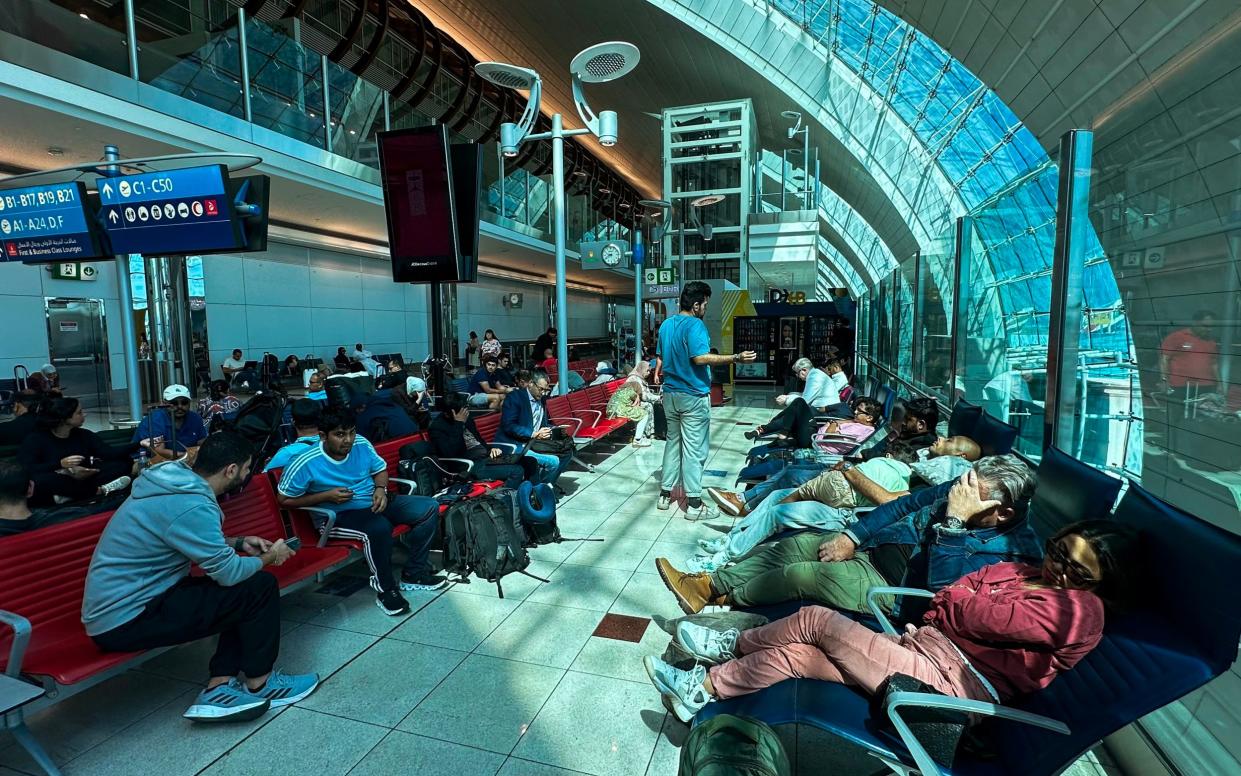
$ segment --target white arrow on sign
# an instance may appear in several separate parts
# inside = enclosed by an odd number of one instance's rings
[[[100,190],[102,194],[107,197],[111,197],[113,190],[109,183],[105,183]]]
[[[108,217],[110,221],[114,224],[118,223],[119,217],[115,210],[109,210],[109,214]]]

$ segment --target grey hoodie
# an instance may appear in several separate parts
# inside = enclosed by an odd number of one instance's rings
[[[88,636],[102,634],[129,622],[142,613],[147,604],[187,576],[191,562],[202,568],[210,577],[225,587],[242,582],[263,568],[260,558],[239,556],[226,542],[222,532],[222,512],[210,485],[183,462],[171,462],[148,468],[134,483],[130,497],[118,509],[106,527],[95,550],[87,576],[81,616]]]

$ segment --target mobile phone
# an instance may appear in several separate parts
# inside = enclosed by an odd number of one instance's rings
[[[290,538],[286,538],[285,541],[286,546],[291,550],[296,551],[300,549],[302,543],[300,537],[292,537]]]

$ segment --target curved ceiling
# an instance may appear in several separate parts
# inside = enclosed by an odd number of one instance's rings
[[[567,63],[582,48],[606,40],[629,40],[643,51],[638,69],[618,82],[587,87],[587,97],[593,109],[617,109],[620,119],[620,141],[615,147],[591,149],[648,196],[661,195],[661,144],[659,112],[666,107],[750,97],[754,105],[761,146],[772,150],[790,147],[786,132],[791,123],[780,115],[785,110],[809,111],[746,62],[695,27],[687,24],[646,0],[579,0],[556,4],[552,13],[546,0],[410,0],[433,24],[445,30],[480,60],[497,59],[535,68],[544,79],[543,109],[564,114],[567,126],[582,126],[573,108]],[[818,121],[811,120],[812,143],[820,148],[823,180],[877,229],[894,254],[907,255],[919,245],[903,218],[870,173],[844,145]]]

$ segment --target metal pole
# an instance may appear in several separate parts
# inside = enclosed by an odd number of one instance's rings
[[[137,343],[133,312],[133,298],[129,270],[130,255],[117,255],[116,260],[118,300],[122,338],[125,381],[128,392],[128,408],[131,420],[137,422],[142,418],[142,414]],[[119,149],[113,145],[105,145],[104,150],[104,160],[113,163],[120,159]],[[109,164],[104,169],[104,176],[109,177],[117,177],[122,174],[116,164]]]
[[[326,55],[321,55],[321,74],[323,101],[325,139],[325,148],[330,154],[333,150],[333,145],[331,127],[331,114],[330,91],[328,77],[328,59]]]
[[[1086,410],[1087,396],[1078,396],[1077,377],[1079,334],[1081,327],[1086,231],[1089,227],[1088,202],[1090,183],[1093,133],[1085,130],[1069,130],[1060,139],[1056,230],[1053,257],[1046,371],[1047,376],[1042,444],[1043,450],[1054,444],[1072,455],[1076,424],[1084,422],[1080,416]]]
[[[972,274],[971,234],[973,229],[971,217],[966,216],[957,218],[955,234],[955,247],[950,350],[950,383],[947,388],[949,406],[955,405],[957,385],[962,385],[962,399],[966,394],[965,388],[968,324],[966,310],[971,300],[970,282]]]
[[[246,13],[244,8],[239,8],[237,12],[238,16],[238,30],[240,54],[240,72],[242,91],[243,114],[246,122],[252,122],[251,93],[246,25],[247,21]]]
[[[138,48],[136,34],[136,23],[133,0],[125,0],[124,6],[130,77],[135,80],[139,80]]]
[[[435,394],[437,398],[437,405],[442,408],[442,399],[447,396],[447,385],[443,371],[443,366],[439,356],[443,346],[443,331],[442,308],[440,302],[440,283],[432,281],[429,285],[428,300],[430,311],[430,325],[431,373],[430,377],[435,388]]]
[[[810,190],[810,176],[809,167],[810,163],[809,150],[809,128],[807,124],[802,130],[804,137],[802,161],[803,159],[803,179],[804,183],[803,192],[803,209],[810,210],[809,196]]]
[[[679,283],[682,289],[687,281],[685,270],[685,224],[682,216],[679,231],[679,250],[678,257],[679,263],[678,265]]]
[[[552,116],[551,138],[553,157],[553,193],[556,275],[555,280],[558,376],[558,394],[568,393],[568,345],[566,274],[566,235],[564,157],[563,150],[564,140],[562,118],[558,112]]]
[[[635,307],[634,335],[635,339],[635,365],[642,356],[642,301],[643,265],[645,261],[643,233],[641,223],[635,225],[634,234],[634,244],[635,252],[641,256],[641,261],[634,262],[635,292],[634,291]]]
[[[385,90],[382,95],[383,102],[384,122],[384,131],[391,131],[390,93]]]

